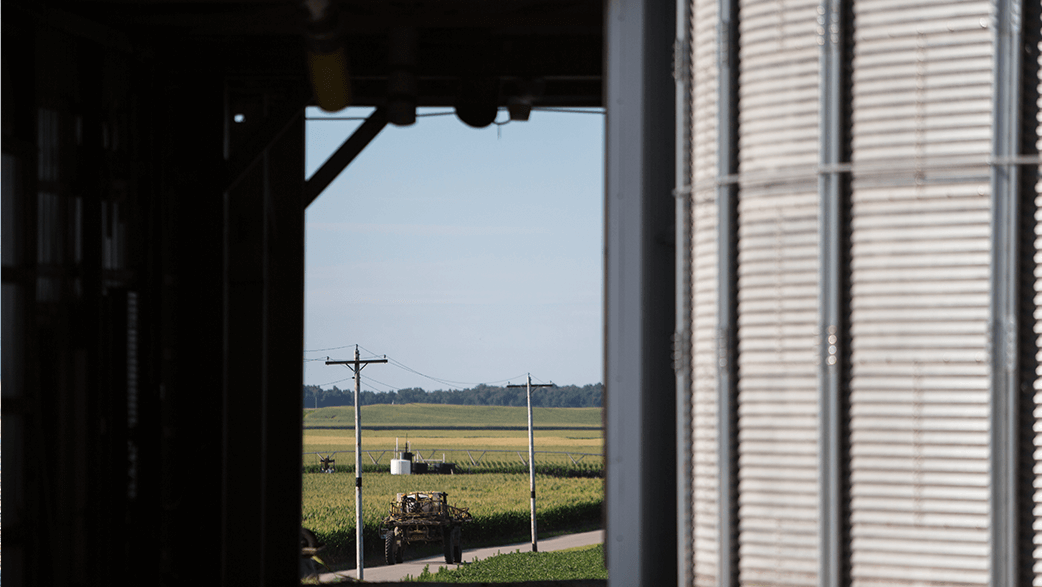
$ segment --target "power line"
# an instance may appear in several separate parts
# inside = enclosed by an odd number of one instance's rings
[[[330,382],[321,384],[317,384],[318,388],[326,385],[333,385],[344,381],[353,380],[353,376],[348,378],[342,379],[335,381]]]
[[[392,385],[384,383],[380,381],[374,379],[368,376],[364,376],[363,379],[364,382],[374,383],[390,388],[385,391],[398,391],[401,389]],[[374,390],[372,391],[380,392],[380,390]]]
[[[322,352],[352,347],[356,347],[375,357],[381,357],[381,362],[387,362],[395,367],[446,386],[461,390],[467,388],[463,386],[494,385],[510,382],[526,375],[524,373],[494,381],[471,382],[450,380],[429,375],[421,372],[393,358],[378,354],[360,345],[346,345],[324,349],[317,349],[309,351],[304,351],[305,353],[316,352]],[[367,377],[365,378],[390,388],[389,391],[398,391],[405,388],[390,385]],[[315,359],[305,359],[305,362],[325,360],[330,364],[327,356]],[[338,381],[319,385],[329,385],[347,380],[343,379]]]
[[[455,387],[463,386],[490,385],[512,381],[526,374],[521,374],[511,377],[493,381],[475,382],[455,381],[431,376],[418,371],[391,357],[387,357],[389,362],[393,365],[412,373],[432,380],[436,382]],[[370,350],[360,346],[361,349],[375,356],[387,356],[385,355],[379,355]]]
[[[534,111],[556,112],[563,113],[588,114],[599,114],[603,115],[607,112],[603,109],[582,109],[559,107],[545,107],[533,106]]]
[[[352,344],[348,345],[341,346],[328,348],[309,350],[302,351],[305,353],[324,352],[328,351],[339,350],[356,346],[357,345]]]

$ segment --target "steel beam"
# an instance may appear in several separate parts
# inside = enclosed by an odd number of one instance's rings
[[[304,191],[304,208],[308,207],[362,151],[388,123],[384,108],[380,107],[374,111],[318,170],[307,180]]]
[[[300,515],[301,488],[300,479],[302,452],[299,417],[289,417],[301,408],[299,390],[304,379],[299,357],[303,348],[304,300],[304,209],[301,204],[304,172],[304,120],[298,115],[280,137],[270,145],[236,188],[224,194],[223,415],[221,444],[224,464],[220,485],[222,539],[219,552],[222,584],[281,585],[298,582]]]
[[[675,202],[672,194],[675,159],[674,127],[675,95],[671,64],[672,41],[675,33],[675,6],[663,2],[623,0],[606,4],[607,55],[606,190],[605,346],[606,443],[606,550],[609,584],[628,587],[676,584],[676,477],[675,470],[676,384],[671,359],[675,317]]]
[[[221,192],[228,192],[234,189],[256,163],[260,161],[271,146],[282,137],[284,133],[298,123],[303,116],[305,107],[311,102],[311,90],[301,90],[286,100],[274,104],[263,122],[244,145],[236,150],[228,160],[225,173],[225,180]],[[228,125],[228,115],[224,123]]]
[[[693,449],[693,391],[692,318],[693,308],[692,219],[692,83],[691,54],[692,0],[676,0],[676,39],[674,43],[675,119],[675,185],[676,275],[675,279],[676,297],[675,304],[674,367],[676,374],[676,440],[677,586],[686,587],[693,585],[694,572]]]
[[[844,49],[849,2],[845,0],[823,0],[818,9],[821,81],[819,109],[820,171],[818,176],[820,265],[819,288],[819,314],[820,358],[818,382],[819,472],[819,562],[818,583],[820,587],[839,587],[845,583],[846,550],[846,465],[848,458],[845,435],[847,417],[845,409],[848,326],[846,317],[847,259],[846,249],[849,227],[846,220],[848,172],[843,164],[848,160],[849,142],[846,90],[849,85],[845,65],[849,55]]]
[[[1020,311],[1019,288],[1020,270],[1020,203],[1019,168],[1011,161],[1020,154],[1022,69],[1021,0],[998,0],[994,6],[995,41],[991,189],[991,260],[989,324],[991,394],[990,429],[991,459],[990,506],[990,563],[991,585],[1016,585],[1019,578],[1019,519],[1022,514],[1017,493],[1019,419],[1018,415]]]

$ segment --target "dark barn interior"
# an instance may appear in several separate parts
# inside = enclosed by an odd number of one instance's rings
[[[602,106],[604,19],[601,0],[417,1],[151,1],[9,1],[3,5],[3,425],[8,433],[8,510],[4,570],[10,584],[209,584],[288,585],[298,581],[305,208],[386,123],[410,124],[417,106],[455,106],[461,119],[481,127],[500,106],[522,121],[532,106]],[[336,110],[347,103],[378,107],[372,117],[309,183],[304,181],[304,107],[317,104]]]

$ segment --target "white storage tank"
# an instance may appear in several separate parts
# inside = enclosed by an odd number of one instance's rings
[[[390,470],[392,475],[411,475],[411,461],[406,459],[391,459]]]

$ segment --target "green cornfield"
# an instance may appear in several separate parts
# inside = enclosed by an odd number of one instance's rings
[[[475,519],[463,527],[464,547],[482,544],[500,544],[525,540],[530,533],[527,409],[518,407],[409,404],[362,406],[363,539],[366,560],[375,562],[382,558],[382,545],[377,532],[395,494],[413,491],[446,491],[451,505],[468,508]],[[536,408],[533,415],[536,457],[537,524],[540,534],[600,525],[603,499],[603,437],[600,408]],[[304,418],[302,526],[312,529],[327,546],[322,558],[329,564],[339,566],[354,564],[355,544],[354,409],[350,406],[309,410]],[[396,447],[404,451],[407,443],[416,461],[442,461],[456,463],[456,475],[389,475],[389,466]],[[336,473],[319,473],[319,456],[334,456]]]
[[[396,494],[412,491],[445,491],[452,506],[468,508],[475,519],[463,527],[464,548],[477,544],[493,543],[526,538],[530,527],[529,478],[527,474],[492,473],[457,475],[392,476],[388,473],[366,473],[363,468],[363,540],[366,560],[376,559],[383,553],[378,530]],[[303,481],[302,525],[312,530],[327,545],[323,558],[330,565],[353,564],[355,548],[355,475],[339,473],[304,473]],[[537,524],[541,533],[567,530],[582,526],[595,526],[600,523],[603,498],[603,480],[598,478],[564,478],[536,475]]]

